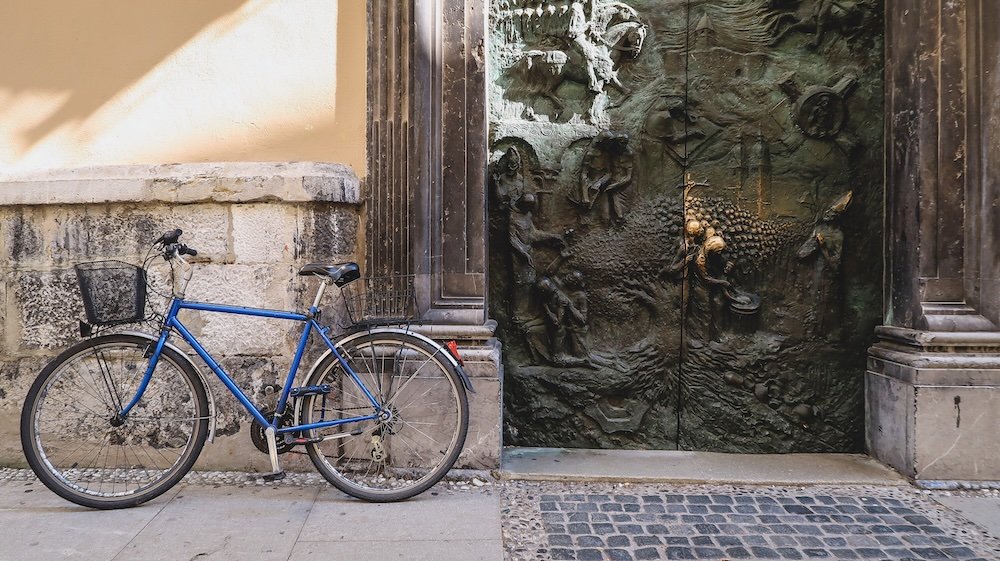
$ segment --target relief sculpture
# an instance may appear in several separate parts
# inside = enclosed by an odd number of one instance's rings
[[[603,202],[608,220],[613,223],[619,224],[624,221],[625,209],[625,189],[632,183],[633,163],[633,154],[628,145],[628,138],[626,134],[603,131],[590,144],[584,156],[580,172],[580,188],[576,198],[570,194],[570,200],[585,212],[591,211],[599,201]]]
[[[881,312],[882,72],[881,3],[875,0],[565,0],[492,0],[490,22],[490,311],[504,346],[505,442],[512,445],[689,449],[737,452],[859,451],[863,447],[863,361]]]
[[[583,86],[585,91],[573,95],[590,105],[577,115],[594,123],[605,122],[609,86],[624,94],[626,90],[618,75],[622,64],[637,57],[642,49],[647,30],[632,7],[622,2],[606,0],[577,0],[558,2],[515,2],[501,2],[496,15],[498,27],[505,30],[506,43],[518,46],[510,55],[517,61],[508,71],[514,82],[509,88],[509,94],[524,94],[529,101],[542,96],[552,104],[547,112],[528,103],[527,115],[558,120],[566,110],[564,82],[569,81]]]

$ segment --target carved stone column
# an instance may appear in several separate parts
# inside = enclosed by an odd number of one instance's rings
[[[483,51],[485,14],[482,0],[382,0],[369,3],[371,76],[369,80],[370,121],[369,138],[369,267],[384,273],[417,274],[420,309],[426,310],[425,319],[450,323],[483,324],[485,288],[485,178],[486,161],[485,86]]]
[[[369,33],[369,64],[368,95],[369,107],[366,250],[367,268],[374,275],[414,275],[418,309],[426,325],[416,328],[438,339],[458,339],[477,393],[470,397],[473,416],[467,447],[459,464],[474,467],[495,467],[499,460],[499,345],[492,337],[494,324],[485,315],[486,274],[485,183],[486,169],[485,72],[484,56],[485,0],[371,0],[368,5]]]
[[[1000,194],[1000,135],[987,123],[1000,117],[998,34],[1000,7],[990,0],[928,4],[918,0],[886,2],[886,138],[887,144],[885,325],[877,329],[878,342],[870,349],[866,388],[867,444],[872,455],[918,480],[1000,480],[1000,371],[1000,341],[998,299],[997,199]]]

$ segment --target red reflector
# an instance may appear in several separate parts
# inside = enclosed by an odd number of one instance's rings
[[[446,346],[449,351],[454,358],[460,365],[464,366],[464,362],[459,352],[457,342],[453,340],[447,342]]]

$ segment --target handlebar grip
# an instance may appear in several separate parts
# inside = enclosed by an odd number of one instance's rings
[[[158,239],[153,243],[162,243],[163,245],[167,245],[172,244],[177,242],[179,238],[183,233],[181,229],[175,229],[165,233]]]

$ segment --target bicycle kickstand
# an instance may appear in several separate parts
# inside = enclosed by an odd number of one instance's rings
[[[279,466],[276,442],[276,433],[274,427],[267,427],[265,430],[265,436],[267,441],[269,457],[271,463],[272,471],[261,475],[262,479],[267,482],[277,481],[284,479],[286,474]]]

